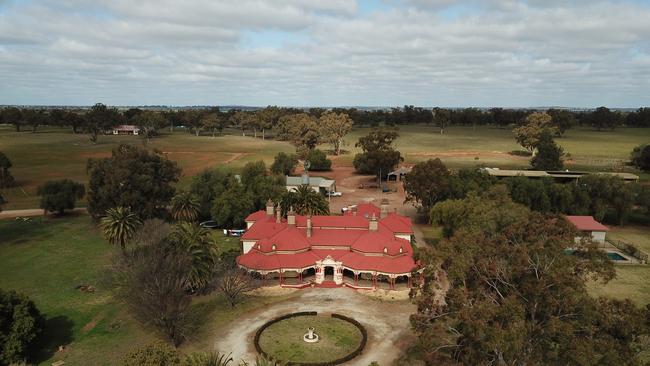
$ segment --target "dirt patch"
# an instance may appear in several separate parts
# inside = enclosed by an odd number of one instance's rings
[[[409,301],[409,290],[392,290],[392,291],[381,289],[377,289],[375,290],[362,290],[358,291],[358,293],[366,296],[384,301]]]
[[[103,320],[104,316],[103,314],[98,314],[89,322],[83,326],[81,330],[82,334],[88,333],[90,331],[95,328],[96,325],[102,320]]]

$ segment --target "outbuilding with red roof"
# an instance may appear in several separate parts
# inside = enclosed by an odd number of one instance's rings
[[[592,216],[575,216],[567,215],[565,218],[575,226],[577,230],[581,231],[585,235],[590,236],[593,241],[600,243],[604,243],[606,238],[606,232],[609,231],[609,228],[595,220]],[[580,240],[580,238],[576,238],[576,240]]]

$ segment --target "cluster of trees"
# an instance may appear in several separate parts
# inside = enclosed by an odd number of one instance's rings
[[[575,229],[562,217],[532,212],[511,200],[505,186],[495,186],[481,194],[475,193],[450,205],[438,218],[450,228],[448,239],[444,239],[434,247],[423,248],[419,256],[424,266],[424,282],[415,295],[418,310],[410,319],[417,336],[417,348],[426,363],[451,365],[512,364],[641,365],[639,349],[650,334],[650,308],[640,309],[628,300],[594,299],[587,291],[586,281],[608,281],[615,275],[613,266],[604,253],[589,241],[575,242]],[[450,286],[443,301],[438,297],[440,278],[445,275]],[[575,254],[566,255],[569,247]]]
[[[604,220],[623,225],[635,210],[642,214],[650,217],[650,189],[642,184],[631,182],[625,182],[616,177],[595,174],[584,176],[576,183],[558,183],[550,178],[534,179],[523,177],[508,178],[502,181],[513,201],[537,212],[579,215],[592,215],[598,220]],[[421,213],[435,218],[440,212],[433,212],[444,208],[450,204],[442,201],[464,199],[472,191],[483,192],[500,181],[477,169],[463,169],[454,172],[449,170],[439,159],[431,159],[415,165],[410,173],[405,177],[404,186],[408,201],[417,204]]]
[[[34,348],[43,329],[44,325],[44,319],[32,300],[26,296],[13,291],[4,291],[0,288],[0,364],[7,365],[14,364],[18,364],[25,361],[29,356],[34,354]]]
[[[181,221],[171,224],[158,219],[139,220],[128,208],[117,208],[112,211],[121,211],[120,216],[115,212],[109,212],[101,221],[102,232],[109,242],[122,246],[122,250],[114,258],[112,277],[118,296],[123,299],[137,319],[156,330],[173,344],[177,346],[185,340],[195,327],[193,314],[190,307],[193,295],[220,290],[233,307],[240,301],[245,293],[255,288],[257,284],[251,277],[241,274],[231,257],[226,253],[220,252],[218,244],[210,232],[193,222]]]
[[[297,160],[294,156],[279,153],[270,173],[262,161],[249,163],[244,166],[240,175],[236,175],[231,172],[219,169],[208,169],[198,174],[193,180],[189,188],[189,193],[196,201],[198,205],[198,218],[203,219],[210,219],[215,221],[219,227],[244,227],[246,216],[250,213],[264,208],[267,201],[271,200],[280,204],[285,214],[292,207],[300,214],[325,214],[329,212],[329,206],[324,196],[314,191],[308,185],[300,186],[296,192],[287,192],[284,174],[292,172]]]
[[[636,209],[642,214],[650,215],[650,188],[641,184],[633,182],[627,183],[616,177],[596,174],[581,177],[577,184],[558,183],[549,178],[534,180],[523,177],[508,178],[505,182],[514,201],[522,204],[533,210],[545,213],[558,213],[576,215],[592,215],[598,220],[604,220],[616,223],[621,225],[627,222],[631,213]]]
[[[403,159],[400,152],[393,148],[393,142],[399,135],[396,129],[381,129],[373,129],[368,135],[361,137],[354,146],[361,148],[362,152],[355,155],[353,162],[356,171],[361,174],[371,174],[381,178],[386,175],[396,167]]]

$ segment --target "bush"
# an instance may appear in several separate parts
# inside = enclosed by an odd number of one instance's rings
[[[74,209],[77,199],[83,198],[85,191],[84,185],[68,179],[62,179],[64,180],[48,181],[43,185],[39,187],[37,192],[41,197],[40,207],[46,211],[57,212],[62,215],[66,209]]]
[[[294,154],[288,154],[281,152],[277,154],[271,167],[271,171],[275,174],[292,175],[298,163],[298,157]]]
[[[133,351],[125,357],[122,364],[125,366],[160,366],[181,365],[180,357],[174,348],[162,342],[155,342],[151,344]]]
[[[9,364],[23,361],[28,354],[36,338],[42,330],[43,324],[43,318],[33,302],[29,298],[14,291],[6,292],[0,289],[0,364]]]
[[[331,170],[331,164],[332,164],[331,160],[327,159],[326,154],[322,151],[317,149],[313,149],[308,152],[305,157],[305,161],[309,161],[309,171],[327,171]]]
[[[632,152],[631,157],[632,164],[641,170],[646,171],[650,171],[650,145],[641,145],[634,148]]]
[[[15,181],[9,170],[12,166],[12,164],[8,157],[2,152],[0,152],[0,188],[6,188],[15,185]]]

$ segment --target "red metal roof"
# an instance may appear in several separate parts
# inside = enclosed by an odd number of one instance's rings
[[[609,228],[596,221],[592,216],[566,216],[567,220],[573,224],[578,230],[585,231],[609,231]]]
[[[395,213],[390,213],[388,216],[380,220],[379,222],[393,232],[398,233],[413,233],[412,227],[412,223],[410,218],[399,215]]]
[[[257,242],[249,252],[239,256],[237,260],[240,265],[251,270],[269,270],[305,268],[314,265],[317,260],[323,259],[329,255],[337,261],[342,261],[344,266],[352,269],[374,271],[389,273],[409,273],[415,266],[412,248],[409,241],[396,237],[397,234],[413,233],[410,219],[393,213],[380,220],[376,231],[371,231],[369,219],[362,215],[330,216],[313,216],[311,235],[307,237],[307,216],[296,216],[296,226],[289,225],[284,218],[277,224],[274,216],[266,215],[265,211],[259,211],[248,216],[246,220],[254,223],[241,239]],[[379,209],[371,204],[361,204],[363,211],[377,215]],[[314,245],[321,249],[311,249]]]
[[[272,215],[267,215],[265,210],[261,210],[252,213],[247,216],[245,220],[247,222],[251,222],[258,221],[265,218],[274,216]]]

